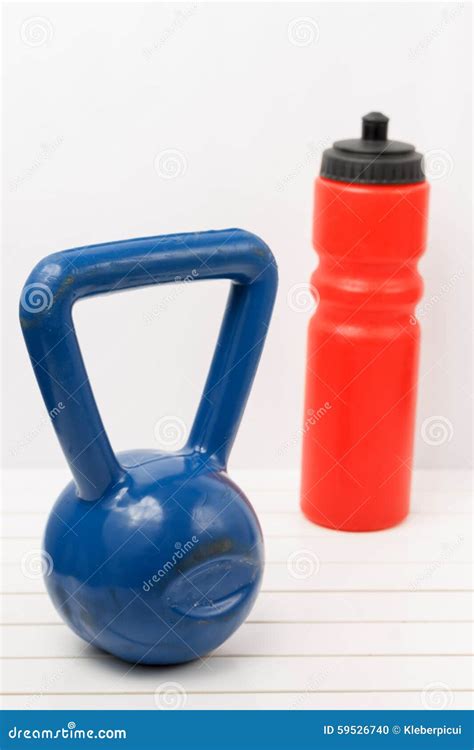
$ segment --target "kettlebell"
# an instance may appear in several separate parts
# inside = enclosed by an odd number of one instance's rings
[[[263,348],[277,289],[277,268],[271,252],[261,238],[240,229],[223,230],[134,239],[73,249],[48,255],[33,269],[21,293],[20,320],[28,352],[47,410],[73,476],[53,507],[44,533],[44,554],[48,562],[44,583],[57,610],[74,632],[86,641],[128,662],[159,665],[181,663],[201,657],[222,644],[244,621],[252,607],[261,583],[264,561],[262,533],[255,512],[242,491],[226,474],[227,463]],[[187,279],[230,279],[230,291],[217,345],[187,444],[179,451],[133,450],[114,454],[95,402],[74,329],[72,307],[78,300],[104,293]]]

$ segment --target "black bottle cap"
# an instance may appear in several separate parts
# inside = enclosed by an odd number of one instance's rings
[[[422,182],[426,179],[422,169],[422,155],[416,152],[413,145],[387,139],[389,118],[378,112],[372,112],[362,117],[362,137],[357,139],[338,141],[330,148],[323,152],[320,176],[333,180],[353,183],[370,184],[401,184]]]

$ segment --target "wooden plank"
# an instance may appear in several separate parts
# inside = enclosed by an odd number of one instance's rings
[[[291,591],[341,591],[464,591],[472,589],[472,565],[437,561],[431,563],[349,563],[324,563],[314,569],[309,569],[304,577],[296,577],[287,564],[266,563],[263,580],[262,591],[272,592]],[[4,568],[1,581],[2,589],[1,593],[43,593],[45,589],[42,578],[29,578],[24,576],[19,566],[10,565]]]
[[[339,623],[337,627],[327,623],[250,623],[246,622],[213,654],[213,658],[220,656],[254,656],[399,655],[434,655],[449,654],[468,655],[472,653],[472,625],[467,623]],[[13,658],[85,658],[111,658],[86,644],[64,625],[43,626],[13,625],[2,627],[1,657]]]
[[[420,490],[439,490],[449,492],[455,492],[459,491],[471,493],[473,485],[473,474],[471,469],[433,469],[416,469],[413,474],[412,486],[415,491]]]
[[[71,479],[67,469],[32,469],[27,471],[13,470],[4,470],[2,474],[2,512],[44,513],[45,520],[57,497]],[[413,512],[437,512],[444,513],[473,512],[472,496],[472,473],[468,471],[418,470],[414,472],[411,507]],[[238,470],[229,472],[231,476],[247,495],[258,513],[279,511],[299,513],[299,473],[295,471],[276,471],[268,470],[247,472]]]
[[[261,622],[354,621],[425,621],[436,620],[441,614],[448,620],[468,620],[471,614],[471,595],[466,592],[445,592],[441,593],[421,592],[397,592],[383,593],[350,592],[343,595],[336,592],[317,593],[313,592],[285,592],[277,594],[261,592],[248,620]],[[3,594],[0,612],[0,624],[52,624],[61,622],[61,618],[52,605],[46,593],[36,595],[30,594],[19,595]]]
[[[134,668],[88,646],[63,625],[45,593],[42,579],[24,577],[21,571],[21,556],[40,543],[42,529],[54,499],[70,478],[66,469],[8,473],[3,485],[5,514],[0,534],[7,537],[3,589],[11,592],[3,600],[1,636],[8,658],[4,658],[4,708],[156,708],[155,691],[167,681],[178,682],[186,693],[184,708],[284,708],[303,709],[358,708],[424,708],[433,697],[433,707],[464,708],[472,707],[471,660],[463,655],[472,649],[470,625],[472,576],[470,549],[471,474],[464,472],[415,472],[411,516],[397,528],[374,534],[344,534],[314,526],[301,515],[298,505],[298,471],[230,472],[233,479],[245,490],[259,513],[266,539],[267,561],[263,589],[247,622],[211,658],[175,668]]]
[[[430,490],[428,491],[418,490],[413,492],[411,502],[411,515],[439,513],[446,514],[472,514],[473,510],[472,494],[467,491]],[[32,514],[43,518],[40,522],[44,525],[58,495],[62,488],[58,488],[53,493],[48,489],[44,488],[26,495],[20,493],[4,492],[2,505],[4,517],[9,514]],[[301,515],[298,492],[278,489],[274,490],[259,489],[246,492],[247,496],[258,514],[267,513],[291,513],[297,515]]]
[[[279,489],[299,491],[300,477],[299,469],[286,469],[278,470],[274,469],[250,470],[235,469],[231,466],[229,474],[244,490],[267,489]],[[425,491],[438,490],[449,492],[472,492],[472,482],[473,478],[471,469],[415,469],[413,475],[412,488],[415,492],[419,490]]]
[[[46,592],[39,594],[24,594],[20,595],[12,594],[2,594],[0,601],[0,625],[13,624],[55,624],[62,621]]]
[[[426,538],[443,538],[447,535],[463,536],[471,519],[471,515],[445,513],[431,514],[411,514],[403,523],[396,527],[379,533],[384,539],[388,538],[401,539],[405,537],[416,538],[418,540]],[[276,537],[321,538],[334,539],[335,530],[314,525],[300,513],[261,513],[259,518],[265,538]],[[360,533],[356,535],[350,534],[358,539],[366,539],[374,536],[372,531],[370,534]],[[21,532],[21,524],[16,525],[16,530]],[[10,536],[22,536],[21,533]],[[346,532],[343,538],[347,538]],[[31,525],[32,531],[35,526]]]
[[[411,507],[411,512],[414,514],[437,513],[448,514],[467,514],[472,516],[473,510],[472,491],[437,490],[415,490],[412,496]]]
[[[260,710],[264,709],[281,710],[369,710],[373,709],[412,710],[425,709],[431,702],[436,707],[454,710],[471,710],[474,705],[474,693],[469,691],[464,692],[448,690],[439,692],[431,691],[394,692],[386,691],[362,692],[322,692],[316,691],[260,693],[251,692],[243,693],[188,693],[181,697],[178,706],[183,710]],[[72,694],[68,695],[46,694],[2,696],[3,709],[44,710],[156,710],[163,703],[159,693],[150,692],[137,694]],[[441,706],[435,702],[441,699]]]
[[[472,596],[470,592],[364,592],[345,592],[341,594],[332,590],[331,592],[303,592],[261,593],[249,617],[249,621],[266,622],[354,622],[427,622],[439,620],[445,621],[470,621],[472,617]]]
[[[8,694],[65,693],[93,693],[153,692],[164,682],[178,682],[186,692],[218,692],[228,690],[230,685],[233,691],[273,692],[317,690],[326,692],[335,690],[348,692],[385,690],[397,692],[404,690],[423,690],[434,683],[444,683],[450,691],[471,690],[472,674],[472,658],[463,656],[403,656],[271,657],[254,657],[210,657],[197,663],[162,668],[155,670],[146,667],[126,665],[118,660],[109,658],[93,659],[12,659],[3,661],[3,684],[8,686],[4,692]]]
[[[440,489],[425,490],[421,489],[413,489],[411,497],[410,515],[439,513],[446,514],[472,514],[473,510],[472,492],[468,490]],[[247,496],[258,513],[277,513],[281,512],[301,514],[299,503],[299,490],[263,489],[246,491]]]
[[[420,513],[410,515],[402,524],[393,529],[382,532],[384,536],[427,538],[443,538],[447,535],[463,535],[472,518],[469,514],[440,513],[434,514]],[[334,530],[314,525],[299,512],[264,512],[259,514],[259,519],[265,538],[285,536],[285,537],[296,536],[300,538],[323,538],[334,539]],[[43,513],[12,513],[4,515],[1,533],[2,538],[23,539],[33,539],[35,544],[39,543],[42,536],[47,519]]]
[[[472,617],[472,596],[470,592],[431,592],[427,591],[395,592],[346,592],[342,594],[335,592],[261,592],[247,621],[254,622],[392,622],[469,621]],[[3,595],[0,610],[0,624],[52,624],[62,622],[46,593],[41,594]]]
[[[336,628],[332,623],[278,624],[266,623],[258,624],[246,623],[224,644],[218,649],[217,654],[229,656],[266,655],[381,655],[472,654],[472,627],[470,623],[339,623]]]
[[[428,537],[418,538],[396,535],[392,529],[386,532],[359,534],[347,534],[341,533],[313,538],[297,536],[279,537],[270,537],[265,540],[265,551],[266,561],[272,563],[287,563],[295,570],[295,578],[306,568],[311,569],[330,562],[361,563],[371,562],[372,564],[385,563],[422,562],[440,566],[447,562],[472,562],[471,529],[465,529],[462,534],[446,532],[443,537]],[[2,544],[1,565],[7,567],[21,567],[23,561],[35,551],[41,548],[41,538],[35,539],[4,539]],[[76,544],[76,537],[70,534],[65,538],[65,544]]]
[[[463,591],[472,589],[472,564],[461,564],[435,561],[431,563],[362,563],[325,563],[303,578],[295,578],[294,573],[287,564],[267,564],[265,569],[262,589],[268,591],[395,591]]]

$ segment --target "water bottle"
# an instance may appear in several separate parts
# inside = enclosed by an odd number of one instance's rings
[[[419,352],[419,326],[414,313],[424,287],[416,265],[425,248],[429,189],[422,168],[422,155],[410,144],[388,140],[388,117],[375,111],[363,117],[362,138],[337,142],[323,153],[320,177],[315,182],[313,244],[320,260],[310,284],[318,306],[309,324],[303,441],[301,508],[310,520],[323,526],[349,531],[365,531],[387,528],[402,522],[409,510]]]

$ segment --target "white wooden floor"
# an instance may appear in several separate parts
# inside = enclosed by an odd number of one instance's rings
[[[56,709],[256,708],[293,709],[350,708],[472,708],[472,573],[471,476],[466,472],[419,472],[415,475],[411,516],[399,528],[365,535],[336,532],[312,525],[298,511],[297,472],[232,472],[232,476],[247,494],[259,514],[265,536],[267,563],[262,591],[248,621],[220,649],[205,660],[174,668],[131,667],[84,644],[62,623],[46,596],[41,577],[36,576],[30,559],[40,547],[43,528],[52,502],[69,478],[66,471],[5,472],[3,485],[2,542],[2,696],[4,708]]]

